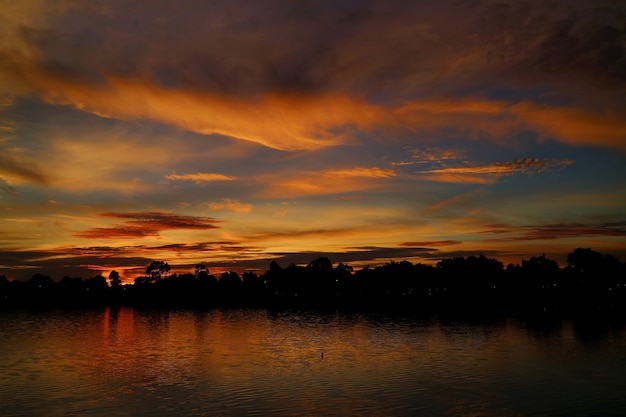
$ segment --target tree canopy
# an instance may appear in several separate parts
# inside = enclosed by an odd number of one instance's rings
[[[166,261],[152,261],[145,270],[146,276],[136,278],[133,284],[122,285],[120,274],[116,271],[109,273],[109,282],[99,275],[87,279],[66,277],[57,282],[47,275],[36,273],[28,282],[10,281],[0,275],[0,306],[41,305],[116,305],[251,306],[261,307],[294,306],[379,309],[400,308],[425,311],[490,309],[494,311],[507,310],[570,311],[586,307],[597,309],[626,308],[626,265],[613,256],[579,247],[568,255],[566,267],[560,268],[557,262],[542,255],[521,261],[521,265],[509,265],[505,268],[499,260],[481,255],[443,259],[435,265],[415,264],[408,261],[390,262],[373,268],[367,267],[355,271],[350,265],[338,263],[335,267],[329,257],[319,257],[302,266],[291,264],[283,268],[274,260],[262,275],[247,270],[242,276],[233,271],[222,272],[218,278],[210,273],[206,264],[197,264],[191,273],[170,274],[171,268]]]

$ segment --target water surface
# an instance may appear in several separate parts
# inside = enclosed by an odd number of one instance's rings
[[[603,320],[583,321],[557,320],[530,322],[511,319],[487,321],[395,317],[359,314],[272,313],[264,310],[161,311],[126,308],[95,311],[0,312],[0,416],[17,416],[333,416],[626,416],[626,328]]]

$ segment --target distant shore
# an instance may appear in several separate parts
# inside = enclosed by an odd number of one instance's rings
[[[376,268],[364,268],[355,272],[350,266],[340,263],[335,266],[325,257],[315,259],[305,266],[290,265],[283,268],[274,261],[262,276],[247,271],[241,278],[236,272],[222,273],[219,277],[213,276],[204,264],[198,265],[193,274],[169,274],[169,265],[162,261],[153,261],[146,270],[146,275],[136,278],[134,284],[122,284],[115,270],[108,277],[96,276],[88,279],[67,277],[55,281],[51,277],[37,273],[28,281],[11,281],[0,275],[0,308],[33,307],[94,307],[113,306],[176,307],[236,307],[332,309],[370,311],[443,312],[464,312],[482,314],[626,314],[626,264],[614,257],[588,249],[578,248],[568,255],[568,266],[560,268],[556,262],[541,256],[522,261],[521,265],[504,265],[496,259],[479,256],[444,259],[435,266],[411,263],[407,261],[391,262]]]

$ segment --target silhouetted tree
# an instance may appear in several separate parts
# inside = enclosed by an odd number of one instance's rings
[[[85,285],[86,289],[94,291],[104,292],[108,289],[108,285],[106,280],[104,276],[100,275],[96,275],[95,277],[89,278],[85,280]]]
[[[111,287],[117,287],[121,286],[121,279],[120,275],[117,271],[113,270],[109,275],[109,280]]]
[[[233,271],[223,272],[220,276],[219,284],[221,288],[227,291],[231,292],[238,289],[242,285],[242,281],[240,277],[237,273]]]
[[[437,264],[437,273],[447,293],[446,299],[451,307],[461,309],[486,309],[499,302],[499,296],[506,287],[503,280],[503,264],[495,259],[481,256],[459,257],[444,259]]]
[[[245,271],[242,276],[242,282],[243,282],[245,286],[255,288],[256,288],[263,284],[261,278],[251,271]]]
[[[152,280],[156,281],[162,278],[162,277],[170,272],[170,268],[169,264],[163,261],[152,261],[145,271],[147,275],[151,276]]]
[[[328,257],[319,257],[309,262],[307,266],[308,269],[318,271],[323,273],[327,273],[332,272],[333,267],[332,263]]]
[[[530,275],[538,275],[544,277],[548,277],[557,275],[561,271],[557,261],[555,261],[547,258],[543,255],[538,257],[532,257],[528,260],[522,260],[522,267],[525,272]]]
[[[335,277],[333,271],[333,265],[328,257],[318,257],[310,262],[301,276],[300,289],[302,296],[311,296],[316,298],[334,296],[334,292],[336,285]]]
[[[342,292],[346,291],[348,286],[352,284],[353,273],[354,269],[352,266],[347,265],[340,262],[335,269],[334,272],[335,281],[337,282],[340,287]]]
[[[196,275],[199,291],[204,293],[213,292],[217,288],[218,282],[217,278],[214,276],[209,274],[208,269],[205,271],[201,271]]]
[[[7,304],[11,301],[13,301],[9,299],[12,298],[11,286],[9,281],[5,275],[0,275],[0,307],[1,307]]]
[[[28,283],[31,287],[36,288],[44,289],[52,286],[54,282],[50,276],[43,275],[39,273],[35,273],[28,281]]]
[[[589,248],[577,248],[567,256],[568,266],[564,272],[569,280],[574,282],[578,293],[577,300],[593,300],[596,305],[609,296],[613,298],[616,290],[620,288],[621,283],[625,282],[626,271],[623,264],[615,257],[611,255],[604,255]]]
[[[208,275],[209,273],[209,268],[204,264],[200,263],[195,266],[194,274],[196,277],[197,278],[201,276],[202,275]]]
[[[262,276],[246,270],[242,278],[234,271],[222,273],[218,281],[203,264],[197,264],[193,273],[168,275],[171,267],[164,261],[153,261],[146,270],[146,276],[137,277],[134,284],[122,287],[120,277],[115,270],[109,274],[110,288],[105,278],[99,275],[85,280],[66,276],[56,283],[48,276],[37,274],[27,281],[10,281],[0,274],[0,306],[82,306],[126,303],[130,305],[175,306],[197,305],[316,307],[382,309],[428,309],[432,311],[480,311],[557,312],[562,313],[616,310],[626,312],[626,265],[611,255],[604,255],[590,249],[578,248],[567,256],[568,266],[561,269],[556,261],[540,256],[521,261],[521,266],[510,264],[504,270],[501,262],[483,255],[443,259],[435,266],[392,261],[374,268],[365,267],[358,271],[340,262],[335,269],[328,257],[318,257],[303,267],[292,264],[283,269],[274,260]]]
[[[532,257],[528,260],[522,260],[522,271],[527,280],[527,284],[534,290],[541,288],[547,288],[556,286],[560,281],[560,268],[557,261],[549,259],[543,255],[538,257]]]
[[[604,262],[604,258],[602,254],[588,248],[577,248],[567,256],[567,262],[570,268],[579,273],[588,274],[596,273],[602,270]]]
[[[141,286],[152,283],[152,278],[149,276],[139,276],[134,279],[134,285],[137,286]]]
[[[86,298],[83,302],[93,306],[97,305],[100,306],[106,303],[106,299],[108,292],[109,288],[105,277],[101,275],[97,275],[84,281]]]

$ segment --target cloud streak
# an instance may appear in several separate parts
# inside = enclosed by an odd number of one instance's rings
[[[162,232],[168,230],[177,230],[181,229],[190,230],[205,230],[219,228],[214,224],[218,222],[213,218],[189,216],[184,216],[158,212],[150,212],[122,213],[113,212],[109,213],[102,213],[101,216],[109,218],[125,220],[122,225],[113,227],[95,228],[74,234],[78,237],[86,239],[129,239],[142,238],[150,236],[157,236]]]
[[[205,206],[212,210],[223,210],[232,211],[238,213],[248,213],[252,211],[254,205],[242,203],[240,201],[229,199],[224,199],[221,201],[204,203]]]
[[[279,178],[270,174],[262,181],[272,185],[263,191],[264,196],[270,198],[295,197],[334,194],[360,191],[380,187],[385,181],[396,176],[395,170],[389,169],[382,169],[378,167],[354,167],[342,169],[330,169],[322,171],[310,171],[290,175],[285,180],[284,175]]]
[[[24,162],[17,159],[9,154],[0,154],[0,179],[4,179],[8,184],[13,185],[29,183],[41,186],[47,186],[51,180],[37,168],[36,164]]]
[[[420,171],[418,173],[421,178],[430,181],[457,183],[486,184],[495,183],[500,176],[510,176],[516,174],[529,174],[546,172],[551,169],[555,169],[563,168],[573,163],[573,161],[566,159],[524,158],[500,163],[496,163],[488,165],[480,165],[460,167],[451,167]]]
[[[484,234],[498,234],[509,235],[499,238],[486,239],[486,241],[522,241],[545,240],[563,239],[572,238],[579,238],[587,236],[592,236],[610,238],[620,238],[626,236],[626,222],[590,225],[572,223],[535,225],[523,226],[496,225],[480,233]]]
[[[438,247],[443,246],[456,245],[462,243],[462,242],[454,240],[442,240],[438,241],[413,241],[403,242],[399,244],[399,246],[408,247]]]
[[[171,174],[166,176],[167,179],[173,181],[192,181],[199,184],[204,182],[223,181],[232,181],[237,179],[237,177],[214,173],[206,173],[198,172],[200,173],[177,175],[179,174]]]

